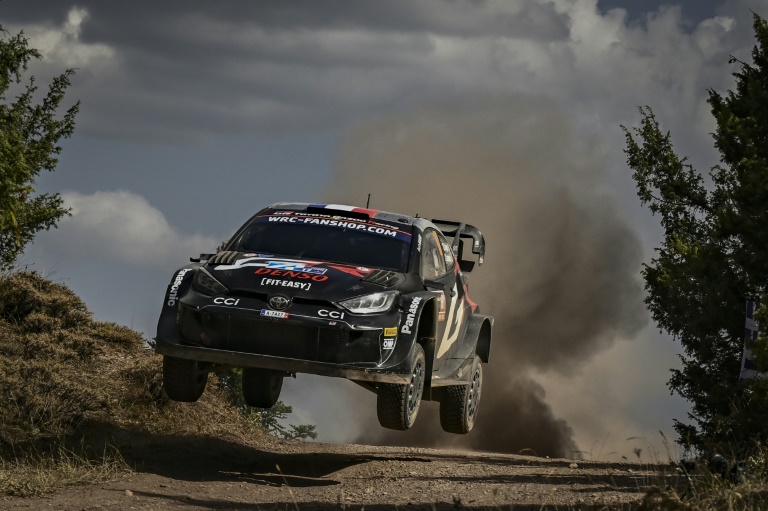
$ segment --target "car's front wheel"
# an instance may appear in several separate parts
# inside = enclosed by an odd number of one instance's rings
[[[270,408],[276,404],[279,398],[281,392],[283,380],[283,373],[274,370],[255,368],[244,368],[242,375],[242,383],[243,395],[245,403],[250,406],[260,408]]]
[[[198,361],[173,357],[165,355],[163,357],[163,383],[166,393],[171,400],[185,402],[194,402],[198,400],[204,391],[208,378],[208,372],[201,369]]]
[[[411,368],[410,384],[398,384],[384,383],[379,385],[377,389],[377,416],[382,427],[398,430],[408,430],[416,420],[422,396],[426,373],[426,366],[424,350],[417,343],[414,347],[414,351]]]
[[[443,394],[440,401],[440,422],[444,431],[457,434],[466,434],[472,429],[476,420],[482,385],[482,366],[480,358],[475,355],[468,385],[447,386],[443,388]]]

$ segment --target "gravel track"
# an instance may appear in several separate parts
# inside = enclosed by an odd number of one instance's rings
[[[630,463],[613,463],[542,458],[527,456],[414,448],[330,444],[292,441],[273,441],[268,448],[215,438],[182,439],[170,437],[151,438],[141,447],[123,449],[126,460],[135,471],[111,482],[65,488],[43,497],[0,500],[0,510],[54,509],[86,511],[105,510],[273,510],[366,509],[370,510],[421,509],[591,509],[604,507],[626,509],[639,500],[648,486],[660,484],[659,467]]]

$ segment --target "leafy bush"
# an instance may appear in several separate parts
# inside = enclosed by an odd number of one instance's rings
[[[286,427],[283,422],[294,409],[280,400],[271,408],[265,409],[250,407],[244,402],[242,387],[242,371],[238,369],[232,369],[219,374],[220,387],[225,390],[231,404],[247,419],[265,430],[272,435],[286,439],[317,439],[316,426],[307,424],[301,425],[290,424]]]

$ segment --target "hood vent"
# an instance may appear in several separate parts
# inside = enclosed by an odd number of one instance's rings
[[[208,266],[223,264],[232,264],[236,261],[240,254],[239,252],[235,251],[220,251],[207,262]]]
[[[393,287],[403,283],[405,279],[402,274],[397,273],[393,271],[377,269],[370,272],[362,281],[366,282],[384,287]]]

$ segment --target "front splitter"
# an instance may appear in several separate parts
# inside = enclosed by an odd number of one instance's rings
[[[156,337],[155,351],[160,354],[174,357],[230,366],[270,369],[294,373],[314,374],[322,376],[345,378],[351,380],[379,383],[409,384],[411,374],[400,374],[380,369],[373,369],[345,366],[334,364],[248,353],[219,350],[196,346],[176,344]]]

